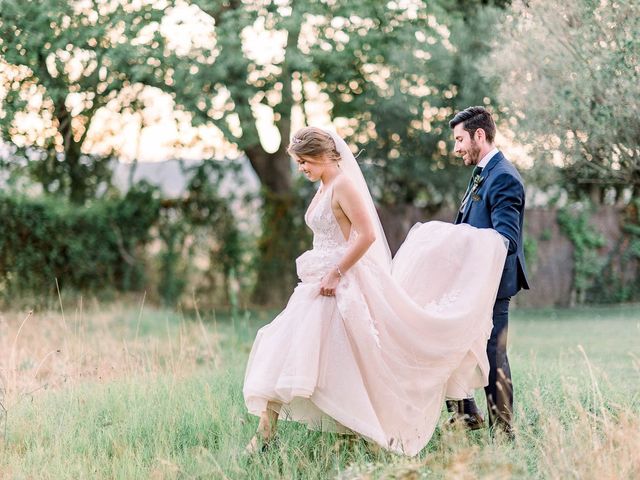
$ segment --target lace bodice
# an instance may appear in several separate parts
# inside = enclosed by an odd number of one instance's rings
[[[305,221],[313,232],[313,249],[302,254],[296,261],[298,275],[303,283],[311,283],[320,281],[329,270],[335,267],[342,257],[349,244],[345,238],[332,210],[331,204],[333,183],[310,207],[305,216]],[[351,270],[343,275],[336,293],[336,301],[342,316],[346,321],[364,321],[378,348],[380,348],[379,333],[362,294],[353,279]],[[367,262],[364,257],[359,262]]]
[[[317,194],[320,196],[311,205],[305,216],[305,222],[311,229],[313,233],[313,248],[305,252],[296,260],[298,275],[303,282],[312,282],[317,281],[340,260],[348,245],[332,210],[331,203],[333,188],[333,182],[324,192]]]
[[[313,232],[313,248],[318,250],[333,249],[337,249],[345,247],[347,242],[344,238],[341,228],[336,219],[331,206],[331,202],[333,190],[333,182],[326,191],[322,193],[311,211],[306,213],[305,217],[305,221]]]

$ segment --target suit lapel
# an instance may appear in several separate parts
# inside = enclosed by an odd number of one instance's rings
[[[466,220],[468,216],[472,202],[472,198],[470,197],[474,194],[472,193],[466,204],[462,213],[462,217],[460,221],[460,223],[464,223]]]
[[[501,151],[498,151],[491,159],[482,171],[480,175],[483,180],[482,181],[483,184],[489,176],[494,167],[501,161],[504,157]],[[469,198],[465,207],[463,211],[462,216],[460,223],[464,223],[466,221],[470,211],[471,205],[473,201],[472,198]],[[478,188],[481,189],[482,185]]]

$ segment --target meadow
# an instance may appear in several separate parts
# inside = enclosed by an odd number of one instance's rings
[[[236,314],[180,312],[147,306],[142,299],[104,304],[76,300],[40,311],[19,310],[0,312],[0,363],[3,390],[0,429],[0,478],[23,479],[112,479],[189,479],[193,478],[236,479],[369,479],[380,478],[513,479],[640,479],[640,305],[549,310],[513,310],[510,328],[510,355],[516,394],[516,438],[513,444],[500,437],[491,438],[486,430],[471,433],[439,428],[425,450],[415,459],[393,455],[357,438],[309,431],[296,423],[281,422],[277,444],[265,454],[247,457],[242,452],[258,421],[245,412],[241,391],[245,363],[257,328],[269,321],[275,312],[255,311]]]

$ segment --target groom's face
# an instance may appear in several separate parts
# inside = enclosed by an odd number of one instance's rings
[[[480,161],[480,147],[477,143],[464,128],[464,123],[460,123],[454,127],[453,133],[455,141],[454,152],[456,155],[461,156],[466,166],[475,165]]]

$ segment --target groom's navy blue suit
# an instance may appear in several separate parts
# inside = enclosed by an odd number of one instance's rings
[[[492,426],[497,421],[502,423],[505,428],[510,429],[513,400],[513,394],[510,369],[506,351],[508,324],[508,310],[510,298],[520,290],[529,288],[523,249],[523,225],[525,201],[524,185],[519,174],[513,165],[498,151],[490,160],[479,175],[481,179],[476,189],[470,194],[467,202],[457,216],[455,224],[464,223],[480,228],[493,228],[509,241],[508,252],[498,291],[493,313],[493,329],[487,348],[490,365],[489,383],[485,390],[489,407],[489,421]],[[476,404],[465,402],[466,413],[473,413]]]

